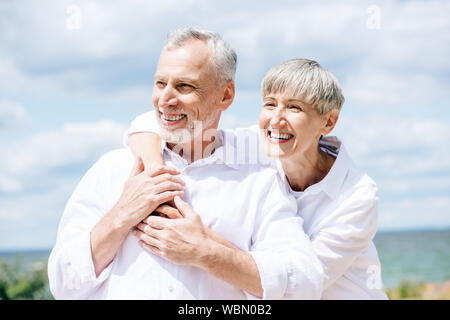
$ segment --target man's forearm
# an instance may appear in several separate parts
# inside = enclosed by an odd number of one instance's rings
[[[202,258],[199,267],[209,273],[231,284],[244,290],[253,295],[261,298],[264,295],[258,268],[252,256],[247,252],[233,246],[225,240],[223,238],[220,242],[215,239],[210,241],[209,241],[205,249],[205,253]]]
[[[129,230],[126,226],[122,225],[115,219],[113,209],[107,214],[95,225],[90,234],[91,252],[96,276],[98,277],[101,273],[111,262],[114,258],[118,250],[128,234]]]

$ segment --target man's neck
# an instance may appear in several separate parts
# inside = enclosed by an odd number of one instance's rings
[[[210,157],[214,153],[216,149],[222,145],[222,141],[221,141],[217,130],[214,130],[213,134],[209,134],[209,138],[202,135],[186,143],[182,143],[178,144],[172,143],[167,142],[168,148],[179,155],[183,158],[190,164],[201,159]],[[208,132],[211,133],[211,131]]]

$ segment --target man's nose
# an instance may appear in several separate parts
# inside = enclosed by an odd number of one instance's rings
[[[167,85],[161,90],[161,94],[159,98],[158,105],[159,107],[163,107],[174,106],[178,104],[178,100],[176,94],[176,92],[168,85]]]

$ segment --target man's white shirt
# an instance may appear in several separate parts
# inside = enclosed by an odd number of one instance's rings
[[[259,133],[259,129],[256,125],[248,128],[242,128],[230,130],[224,130],[225,134],[236,139],[239,149],[245,153],[239,156],[239,163],[244,163],[250,159],[256,159],[261,163],[270,164],[278,170],[288,191],[296,198],[298,206],[298,214],[304,221],[303,227],[311,242],[324,270],[324,278],[322,299],[388,299],[382,288],[381,266],[375,246],[372,240],[376,232],[378,215],[378,191],[376,183],[367,175],[355,166],[342,143],[335,137],[325,137],[319,142],[321,149],[337,158],[328,175],[321,181],[309,187],[302,192],[296,192],[291,189],[279,161],[265,157]],[[138,132],[155,132],[157,125],[155,118],[155,111],[150,111],[139,116],[133,121],[124,138],[125,145],[130,134]],[[259,145],[248,148],[248,141],[255,142]]]
[[[209,157],[189,164],[177,154],[164,147],[163,154],[166,164],[180,170],[182,178],[186,184],[186,190],[183,197],[201,217],[203,223],[213,231],[252,255],[259,269],[265,299],[316,299],[320,297],[323,280],[322,266],[314,253],[310,240],[303,231],[303,220],[296,215],[297,209],[296,201],[288,191],[276,169],[256,164],[238,164],[225,155],[241,153],[234,139],[220,133],[223,144]],[[59,225],[56,244],[51,253],[48,270],[51,290],[56,299],[246,299],[255,297],[197,268],[176,265],[156,256],[139,246],[137,238],[130,233],[120,248],[111,264],[97,277],[95,275],[90,246],[90,232],[99,220],[116,204],[134,164],[134,157],[127,147],[106,154],[86,173],[72,195],[65,209]]]

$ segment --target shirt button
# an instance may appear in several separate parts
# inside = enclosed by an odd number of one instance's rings
[[[173,284],[169,284],[168,287],[169,292],[173,292],[174,291],[174,287]]]
[[[189,174],[191,170],[190,168],[186,168],[185,171],[185,173]]]

